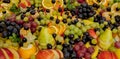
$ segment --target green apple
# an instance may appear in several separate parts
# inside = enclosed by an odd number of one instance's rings
[[[54,47],[55,45],[55,41],[51,34],[48,32],[48,28],[44,27],[42,27],[41,31],[40,31],[38,39],[40,46],[42,49],[46,49],[47,47],[48,42],[50,44]]]

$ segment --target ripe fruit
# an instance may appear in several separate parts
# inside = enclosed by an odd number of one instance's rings
[[[115,52],[115,53],[118,58],[119,59],[120,59],[120,49],[116,49]]]
[[[105,32],[103,32],[100,36],[98,40],[99,44],[99,45],[103,50],[107,50],[111,45],[114,41],[112,35],[112,31],[110,29],[106,29]]]
[[[120,48],[120,42],[118,41],[117,40],[114,44],[114,45],[116,48]]]
[[[98,37],[95,32],[94,29],[89,29],[91,30],[88,30],[90,36],[96,39]]]
[[[42,28],[39,34],[40,34],[38,38],[39,43],[42,49],[46,49],[47,48],[47,44],[51,44],[54,49],[55,41],[52,35],[52,33],[51,35],[48,31],[48,28],[44,27],[42,27]]]
[[[20,47],[18,51],[19,55],[20,53],[21,58],[25,59],[29,59],[31,56],[35,54],[37,48],[32,44],[29,44],[28,47]]]
[[[17,51],[13,50],[15,49],[7,48],[1,48],[0,51],[0,59],[20,59],[19,54],[18,55]]]
[[[59,59],[63,58],[63,53],[59,50],[41,50],[37,53],[36,58],[37,59]]]
[[[100,52],[99,56],[98,54],[98,59],[118,59],[114,52],[106,51],[101,51],[103,52]]]

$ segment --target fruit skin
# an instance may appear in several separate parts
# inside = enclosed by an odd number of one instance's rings
[[[63,53],[59,50],[54,50],[50,49],[48,50],[39,50],[36,56],[36,59],[59,59],[63,58]]]
[[[4,52],[5,50],[8,55],[9,59],[13,59],[14,57],[14,56],[10,50],[6,48],[2,48],[4,49]]]
[[[19,7],[26,8],[26,7],[30,7],[31,5],[30,1],[28,0],[21,0],[20,4],[19,2]]]
[[[95,51],[92,53],[91,57],[92,59],[96,58],[97,54],[98,56],[99,51],[99,47],[97,46],[94,47]]]
[[[43,26],[39,34],[38,40],[41,48],[43,49],[47,49],[47,44],[51,44],[54,49],[55,41],[53,37],[52,34],[51,35],[48,31],[48,28],[44,27]]]
[[[6,59],[6,58],[2,50],[0,48],[0,59]]]
[[[36,49],[35,45],[31,44],[29,44],[27,48],[23,47],[20,47],[18,51],[18,52],[23,59],[28,59],[33,55],[36,53],[37,47]]]
[[[119,59],[120,59],[120,49],[116,49],[115,52],[115,53],[118,58]]]
[[[99,56],[98,54],[98,59],[118,59],[114,52],[106,51],[101,51],[103,52],[100,52]]]
[[[91,30],[88,30],[89,35],[95,39],[98,37],[95,32],[94,29],[89,29]]]
[[[111,43],[112,45],[114,41],[112,35],[112,31],[110,29],[106,29],[105,32],[102,33],[98,39],[98,44],[100,47],[101,48],[104,50],[108,50],[108,49],[111,45]]]
[[[0,59],[20,59],[19,55],[16,50],[9,48],[0,48]]]

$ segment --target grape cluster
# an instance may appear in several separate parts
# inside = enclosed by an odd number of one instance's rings
[[[87,48],[85,46],[83,42],[78,42],[80,43],[76,43],[74,47],[74,51],[76,52],[77,58],[82,58],[80,59],[84,58],[87,59],[91,59],[91,55],[94,51],[94,48],[92,46]]]
[[[2,33],[2,37],[5,38],[9,38],[7,37],[12,36],[13,33],[17,35],[18,36],[19,36],[19,32],[21,27],[15,22],[13,22],[5,20],[6,21],[0,21],[0,33]]]
[[[77,15],[79,18],[86,19],[91,17],[95,15],[97,13],[94,11],[94,7],[90,5],[89,5],[86,3],[82,3],[78,8],[78,15]]]

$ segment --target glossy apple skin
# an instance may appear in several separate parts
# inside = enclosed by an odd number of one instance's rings
[[[9,59],[14,59],[14,56],[11,51],[6,48],[3,48],[5,52],[6,52],[9,57]]]
[[[51,51],[53,50],[41,50],[37,53],[36,58],[37,59],[53,59],[54,55],[55,54]]]
[[[101,51],[103,52],[100,52],[99,56],[98,54],[98,59],[118,59],[114,52],[106,51]]]
[[[0,48],[0,59],[6,59],[6,58],[2,50]]]

